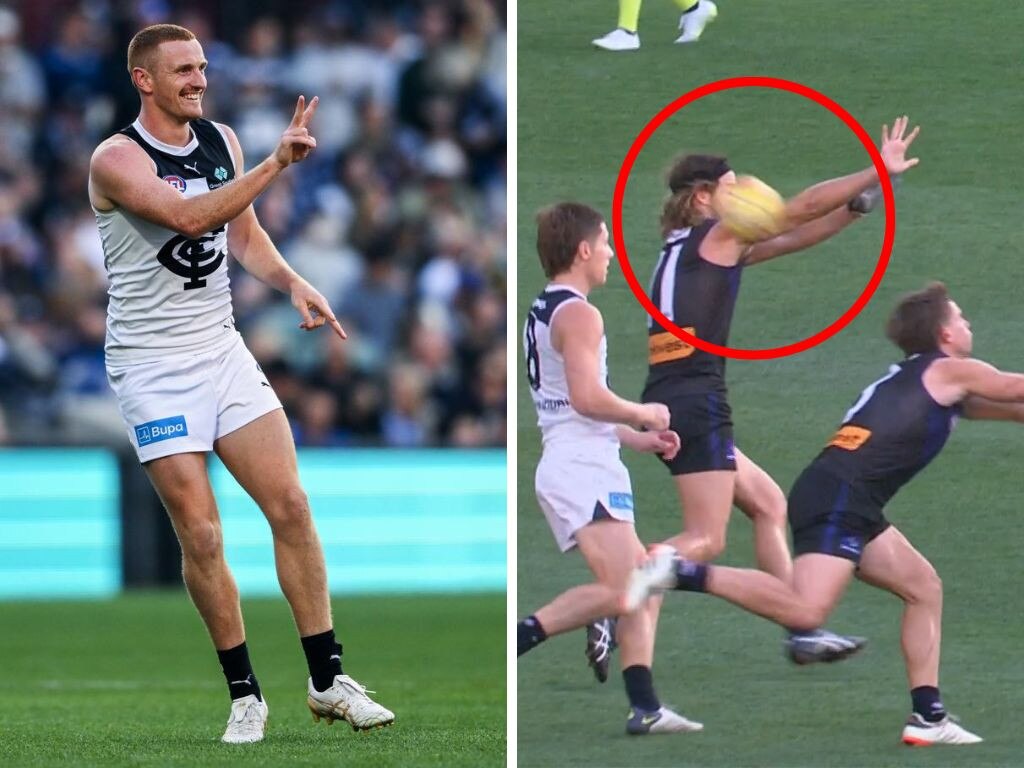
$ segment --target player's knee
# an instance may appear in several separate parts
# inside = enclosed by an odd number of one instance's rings
[[[787,499],[779,487],[773,485],[771,491],[764,494],[751,508],[750,515],[755,522],[763,522],[779,528],[784,528],[787,524]]]
[[[280,533],[308,527],[311,521],[310,509],[307,494],[297,485],[289,488],[278,496],[266,513],[271,526],[275,533]]]
[[[941,603],[943,591],[942,581],[935,569],[930,564],[925,568],[923,568],[910,585],[909,594],[909,601],[925,603]]]
[[[787,501],[785,496],[781,490],[776,486],[766,498],[762,513],[765,519],[769,521],[773,526],[784,529],[787,525],[788,521],[787,514]]]
[[[184,558],[197,562],[206,562],[223,557],[223,547],[221,527],[218,522],[207,519],[194,519],[178,525],[180,542]]]
[[[724,530],[704,533],[700,536],[696,548],[701,556],[694,559],[707,562],[715,559],[724,552],[726,545],[726,534]]]

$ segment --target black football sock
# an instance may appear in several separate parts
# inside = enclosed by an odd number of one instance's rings
[[[336,640],[333,628],[321,633],[300,638],[314,688],[321,693],[333,684],[335,676],[343,674],[341,661],[342,647]]]
[[[517,656],[520,656],[532,649],[548,638],[540,623],[535,616],[531,615],[517,624]]]
[[[678,590],[700,592],[706,592],[707,565],[679,559],[676,563],[676,585],[674,589]]]
[[[652,673],[649,667],[638,665],[634,665],[624,669],[622,673],[630,705],[635,709],[651,712],[660,709],[660,703],[654,691]]]
[[[922,686],[911,689],[913,711],[929,722],[937,722],[943,719],[947,714],[937,687],[929,686]]]
[[[252,694],[262,701],[262,696],[258,682],[253,672],[247,649],[247,644],[244,642],[239,645],[226,650],[218,650],[217,654],[228,685],[230,697],[234,700]]]

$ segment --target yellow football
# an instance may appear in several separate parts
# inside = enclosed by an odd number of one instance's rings
[[[780,194],[774,189],[754,176],[740,176],[734,184],[720,188],[715,207],[723,224],[741,240],[752,242],[765,239],[781,233],[785,219],[785,204]]]

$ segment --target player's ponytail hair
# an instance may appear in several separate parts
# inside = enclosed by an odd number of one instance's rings
[[[671,231],[699,225],[705,217],[697,209],[695,202],[696,192],[703,190],[713,192],[716,185],[716,182],[698,181],[692,185],[677,192],[669,194],[664,203],[661,218],[662,237],[667,237]]]
[[[697,208],[696,193],[704,190],[713,192],[720,177],[731,170],[724,156],[689,154],[677,158],[670,167],[666,176],[669,194],[663,205],[661,220],[662,236],[666,237],[673,230],[695,226],[703,222],[704,216]]]
[[[936,281],[928,284],[924,289],[904,295],[893,310],[886,325],[886,336],[908,356],[936,351],[939,345],[942,326],[948,321],[951,310],[948,291],[944,283]]]

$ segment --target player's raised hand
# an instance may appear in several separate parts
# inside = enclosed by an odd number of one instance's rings
[[[282,169],[294,162],[298,162],[306,158],[316,146],[316,139],[308,132],[308,125],[315,113],[319,98],[314,96],[306,107],[304,96],[300,95],[297,100],[295,111],[289,125],[283,134],[273,157]]]
[[[308,331],[329,324],[334,332],[342,339],[346,339],[347,335],[334,314],[327,300],[307,283],[300,281],[291,289],[291,302],[303,318],[299,327]]]
[[[901,173],[917,165],[919,161],[917,157],[907,159],[906,154],[911,144],[917,136],[921,126],[917,126],[908,134],[909,117],[905,116],[895,118],[890,134],[888,125],[883,125],[880,152],[887,170],[891,175]]]
[[[669,427],[670,417],[669,409],[663,403],[646,403],[640,405],[640,410],[638,416],[638,423],[640,427],[655,431],[660,431],[665,430]]]

